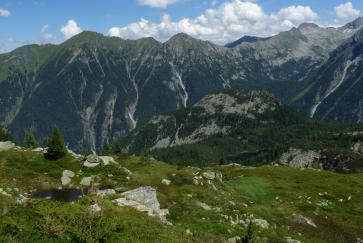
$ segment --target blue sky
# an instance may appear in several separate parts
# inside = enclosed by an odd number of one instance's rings
[[[326,26],[330,25],[338,26],[348,22],[362,15],[363,11],[363,0],[341,0],[102,0],[0,0],[0,52],[5,52],[27,43],[59,43],[84,30],[90,30],[127,39],[135,39],[147,36],[151,36],[163,42],[178,32],[185,32],[197,38],[209,40],[218,43],[225,43],[245,35],[269,36],[298,25],[304,22],[313,22]]]

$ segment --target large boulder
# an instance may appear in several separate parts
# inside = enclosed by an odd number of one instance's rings
[[[72,171],[68,170],[64,170],[62,174],[61,181],[62,185],[65,186],[71,183],[71,178],[75,176],[75,173]]]
[[[211,171],[205,171],[207,172],[203,172],[202,175],[205,179],[212,180],[214,180],[216,177],[216,173]]]
[[[109,156],[99,156],[99,158],[101,161],[102,165],[108,165],[112,163],[116,163],[113,157]]]
[[[149,187],[142,187],[129,191],[120,194],[124,197],[113,200],[115,204],[122,207],[127,206],[132,207],[142,212],[147,212],[149,216],[161,218],[160,219],[162,222],[167,223],[166,217],[169,213],[168,209],[160,209],[160,204],[157,198],[156,189]]]
[[[1,142],[0,140],[0,152],[10,150],[15,148],[16,146],[13,142],[9,141]]]
[[[86,158],[86,160],[83,165],[86,167],[90,168],[95,167],[100,165],[102,161],[101,160],[99,156],[95,155],[88,155]]]

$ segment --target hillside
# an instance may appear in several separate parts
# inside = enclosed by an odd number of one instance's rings
[[[319,168],[323,168],[343,172],[351,172],[363,167],[363,156],[355,147],[359,148],[363,137],[357,132],[362,130],[361,126],[349,127],[334,123],[321,123],[305,117],[293,111],[268,93],[259,91],[245,91],[223,90],[206,96],[190,108],[162,114],[140,123],[134,130],[122,137],[113,146],[114,152],[126,152],[140,154],[149,153],[161,160],[180,165],[190,165],[202,167],[212,164],[237,163],[248,165],[258,165],[271,163],[278,160],[284,153],[288,153],[292,149],[301,149],[297,156],[302,156],[305,162],[305,152],[318,154],[317,158],[310,160],[310,167],[315,159]],[[299,165],[304,167],[309,165]]]
[[[115,162],[102,166],[91,168],[84,167],[82,159],[69,156],[57,161],[45,161],[42,152],[34,152],[20,148],[0,152],[0,238],[6,242],[62,242],[71,240],[89,242],[110,241],[133,242],[157,241],[168,242],[237,242],[238,237],[252,239],[257,242],[356,242],[363,238],[362,205],[363,180],[360,174],[344,175],[309,169],[302,170],[280,166],[247,167],[241,166],[215,166],[202,169],[191,167],[177,167],[144,157],[115,157]],[[86,178],[91,178],[87,187]],[[67,182],[64,177],[70,178]]]
[[[360,123],[363,119],[363,109],[362,105],[363,99],[361,93],[363,82],[363,51],[363,28],[361,30],[335,50],[327,61],[317,71],[307,78],[306,82],[309,83],[301,94],[294,102],[293,105],[302,111],[309,112],[310,116],[319,119],[325,119],[341,121],[347,123]],[[312,82],[309,80],[315,80]]]
[[[85,31],[59,45],[33,45],[25,46],[0,56],[0,121],[7,125],[17,141],[22,143],[25,134],[32,131],[43,145],[47,136],[55,125],[61,128],[67,141],[72,149],[79,152],[90,149],[99,150],[105,143],[110,142],[134,128],[139,121],[160,113],[190,106],[211,92],[224,88],[256,90],[268,90],[283,101],[287,102],[309,84],[301,81],[329,58],[329,54],[342,43],[356,33],[361,26],[359,19],[341,28],[322,28],[315,25],[305,24],[267,39],[263,39],[255,42],[243,42],[233,48],[222,47],[208,42],[195,39],[185,34],[177,34],[165,43],[161,43],[151,38],[145,38],[133,41],[112,37],[107,37],[97,33]]]

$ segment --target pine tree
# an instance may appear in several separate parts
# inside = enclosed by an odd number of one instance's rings
[[[37,141],[32,133],[28,133],[25,138],[27,147],[30,148],[35,148],[39,147],[39,145]]]
[[[52,160],[57,160],[65,156],[68,152],[64,142],[63,137],[60,130],[61,129],[55,128],[53,134],[52,138],[48,140],[47,147],[48,145],[47,152],[45,155],[46,158]]]

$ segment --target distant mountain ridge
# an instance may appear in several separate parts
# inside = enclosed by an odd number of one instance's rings
[[[225,88],[269,91],[286,103],[294,98],[306,84],[305,77],[317,69],[328,59],[331,52],[354,34],[358,29],[361,20],[359,19],[341,28],[322,28],[308,24],[279,34],[268,39],[250,43],[243,42],[232,49],[195,39],[185,34],[177,34],[165,43],[161,43],[152,38],[145,38],[138,40],[125,40],[114,37],[108,37],[92,32],[84,32],[59,45],[32,45],[19,48],[12,52],[0,55],[0,121],[5,122],[17,140],[22,141],[26,132],[33,132],[41,142],[45,140],[54,126],[60,127],[70,147],[77,151],[87,148],[94,150],[100,149],[104,144],[113,140],[136,126],[139,121],[159,113],[190,106],[209,93]]]
[[[360,29],[357,33],[346,41],[332,53],[330,57],[314,74],[307,78],[307,83],[312,83],[307,86],[303,96],[295,102],[296,107],[303,111],[309,111],[310,116],[316,118],[342,121],[348,123],[361,123],[363,120],[363,91],[363,29]]]

